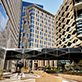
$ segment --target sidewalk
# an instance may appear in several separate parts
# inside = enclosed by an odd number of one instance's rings
[[[13,73],[9,79],[1,80],[0,82],[35,82],[35,79],[34,78],[40,77],[38,75],[32,74],[24,74],[23,72],[22,77],[23,79],[25,77],[27,79],[21,80],[21,74],[17,75],[19,74],[17,73],[14,74]],[[34,79],[29,79],[32,78]]]

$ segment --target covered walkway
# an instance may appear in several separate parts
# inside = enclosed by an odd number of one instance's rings
[[[72,60],[77,59],[82,59],[82,49],[80,48],[24,48],[26,49],[18,48],[14,48],[8,49],[10,48],[4,48],[0,47],[0,58],[4,58],[1,56],[5,55],[6,60],[10,60],[21,59],[30,59],[35,60],[33,59],[44,60],[67,60],[74,59]]]

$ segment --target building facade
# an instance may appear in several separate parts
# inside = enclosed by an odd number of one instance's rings
[[[19,39],[19,35],[20,23],[21,9],[22,0],[0,0],[0,11],[1,9],[0,14],[0,21],[1,19],[0,28],[0,46],[8,48],[18,48]],[[8,66],[6,66],[6,70],[8,70],[9,72],[9,70],[13,71],[15,68],[15,64],[14,66],[15,62],[16,61],[7,61],[3,63]],[[2,17],[4,18],[1,18]]]
[[[25,11],[22,12],[25,13],[25,16],[21,17],[25,20],[22,21],[22,29],[20,29],[24,32],[21,32],[20,47],[23,48],[53,48],[54,46],[53,47],[54,43],[54,36],[55,38],[54,31],[54,15],[37,6],[36,5],[32,5],[27,7],[26,6]],[[33,62],[32,60],[32,67],[35,67],[32,69],[35,69],[37,67],[45,67],[45,65],[49,66],[48,65],[54,66],[55,65],[56,67],[56,63],[53,59],[52,61],[50,60],[51,61],[47,60],[45,61],[41,60],[43,61],[38,60],[34,60]]]
[[[63,3],[59,9],[56,15],[55,16],[55,22],[54,20],[55,24],[54,22],[55,26],[55,42],[54,47],[59,48],[68,48],[75,47],[73,48],[78,47],[82,47],[82,0],[64,0]]]
[[[26,9],[24,8],[27,7],[31,5],[35,4],[35,3],[26,2],[22,1],[21,14],[20,26],[20,30],[19,41],[19,49],[20,47],[21,34],[23,32],[22,27],[22,21],[25,19],[21,18],[26,14],[22,12]],[[43,8],[43,5],[36,4],[38,6],[42,8]]]
[[[81,33],[82,22],[81,24],[82,16],[82,0],[77,0],[79,1],[75,0],[74,1],[72,0],[64,0],[64,1],[57,13],[55,17],[55,36],[56,34],[55,39],[55,47],[65,48],[72,47],[77,47],[82,46]],[[78,21],[80,22],[77,22]]]
[[[1,0],[0,2],[6,13],[8,17],[8,20],[6,25],[5,28],[8,29],[7,31],[9,39],[8,37],[7,39],[6,43],[7,41],[7,46],[5,47],[12,48],[17,48],[18,47],[19,35],[20,22],[21,10],[21,5],[22,1],[20,0],[15,1],[17,0],[8,0],[4,1],[6,0]],[[7,36],[6,35],[6,37],[7,37]],[[4,47],[4,46],[3,45],[3,47]]]

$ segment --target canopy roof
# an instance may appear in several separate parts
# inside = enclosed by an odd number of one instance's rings
[[[32,59],[43,60],[62,60],[77,59],[82,59],[82,49],[80,48],[23,48],[25,49],[21,48],[14,48],[8,49],[10,48],[4,48],[0,47],[0,51],[1,49],[6,50],[7,54],[6,52],[6,58],[7,60],[16,59],[23,59],[21,58],[26,59],[31,59],[34,60]]]

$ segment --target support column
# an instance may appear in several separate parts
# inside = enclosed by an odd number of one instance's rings
[[[34,60],[32,60],[32,70],[34,70]]]

